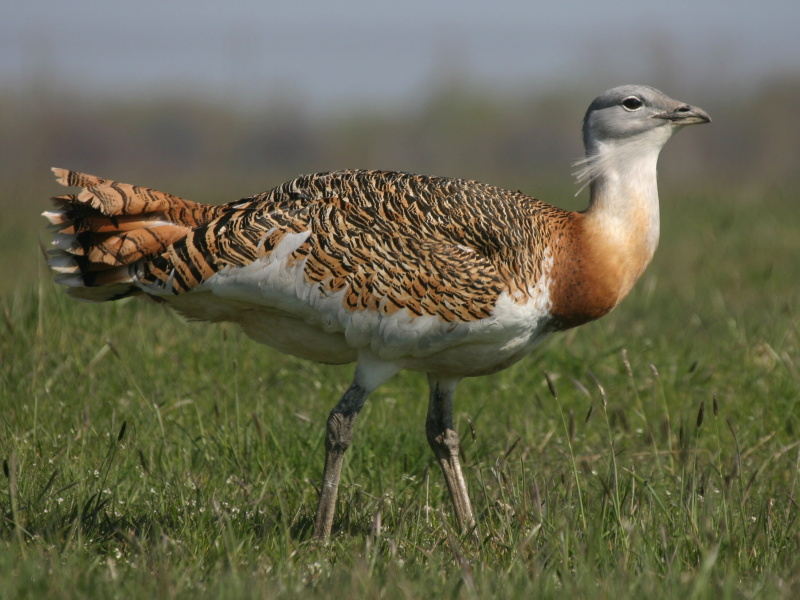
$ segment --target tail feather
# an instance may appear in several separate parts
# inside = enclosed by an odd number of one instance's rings
[[[193,220],[196,222],[195,226],[206,222],[205,217],[213,207],[192,202],[169,194],[143,187],[121,183],[87,174],[58,168],[53,168],[57,183],[67,187],[78,187],[83,188],[78,195],[58,197],[58,203],[65,202],[70,209],[79,205],[93,208],[107,216],[152,214],[161,213],[172,215],[180,215],[182,219],[187,219],[187,224]]]
[[[52,197],[53,209],[42,214],[49,222],[53,237],[48,263],[59,275],[56,280],[69,288],[68,293],[79,298],[98,301],[114,299],[139,292],[134,282],[132,266],[141,260],[155,257],[196,228],[208,223],[220,214],[220,207],[201,204],[151,189],[117,182],[83,173],[54,168],[57,182],[63,185],[83,188],[79,193]]]

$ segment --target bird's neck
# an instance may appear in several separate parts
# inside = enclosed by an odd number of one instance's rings
[[[604,247],[604,252],[609,258],[614,257],[624,268],[624,296],[639,277],[652,258],[658,243],[660,223],[657,181],[657,162],[660,146],[628,144],[619,146],[612,145],[599,148],[590,158],[593,172],[590,184],[590,205],[584,213],[587,234]]]
[[[551,291],[552,312],[557,328],[568,328],[598,318],[612,309],[626,296],[652,259],[659,238],[659,216],[656,168],[659,146],[652,150],[650,145],[636,150],[627,145],[600,148],[586,160],[581,175],[590,178],[590,205],[583,213],[574,213],[568,243],[558,247],[554,262],[554,285]]]

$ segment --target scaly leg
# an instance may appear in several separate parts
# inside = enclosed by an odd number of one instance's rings
[[[430,395],[426,424],[427,439],[438,460],[448,486],[459,526],[464,531],[474,528],[475,522],[466,484],[462,472],[459,459],[459,435],[453,430],[452,415],[454,390],[460,379],[456,378],[441,378],[428,374]]]
[[[328,418],[325,443],[326,454],[321,493],[315,519],[314,537],[323,540],[328,538],[331,533],[344,454],[352,440],[354,423],[359,412],[363,406],[369,393],[356,382],[353,382],[350,387],[331,412]]]

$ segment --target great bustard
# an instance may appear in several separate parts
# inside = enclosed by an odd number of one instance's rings
[[[578,177],[590,186],[590,205],[584,212],[565,211],[525,195],[471,181],[388,172],[350,170],[302,176],[264,193],[221,206],[202,205],[160,192],[55,168],[59,184],[84,188],[78,194],[53,198],[55,210],[44,213],[55,232],[49,263],[73,297],[102,302],[142,294],[164,302],[192,319],[236,322],[254,339],[288,353],[324,363],[357,363],[353,382],[328,417],[322,489],[315,520],[315,537],[330,536],[344,453],[351,442],[355,420],[369,393],[404,368],[428,375],[430,395],[426,424],[427,439],[442,468],[462,530],[476,525],[459,459],[459,437],[452,427],[453,394],[460,378],[489,374],[515,363],[551,332],[570,328],[603,316],[623,299],[650,261],[659,239],[659,220],[656,165],[661,148],[681,126],[711,121],[703,110],[675,100],[648,86],[619,86],[593,100],[582,123],[586,154]]]

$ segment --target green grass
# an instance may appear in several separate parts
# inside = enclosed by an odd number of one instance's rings
[[[0,452],[5,474],[0,476],[0,595],[4,597],[101,597],[216,598],[346,597],[791,598],[800,596],[800,444],[800,352],[797,241],[800,219],[788,194],[688,197],[664,205],[664,233],[656,261],[627,301],[601,322],[552,338],[537,354],[498,375],[462,382],[455,407],[467,479],[480,523],[477,544],[457,535],[444,482],[425,440],[426,383],[421,374],[403,373],[375,393],[363,411],[346,461],[332,541],[320,546],[310,536],[322,466],[326,415],[348,383],[352,368],[325,367],[286,357],[249,341],[232,327],[186,323],[160,306],[130,301],[91,306],[68,299],[43,272],[38,282],[20,283],[0,300]]]

